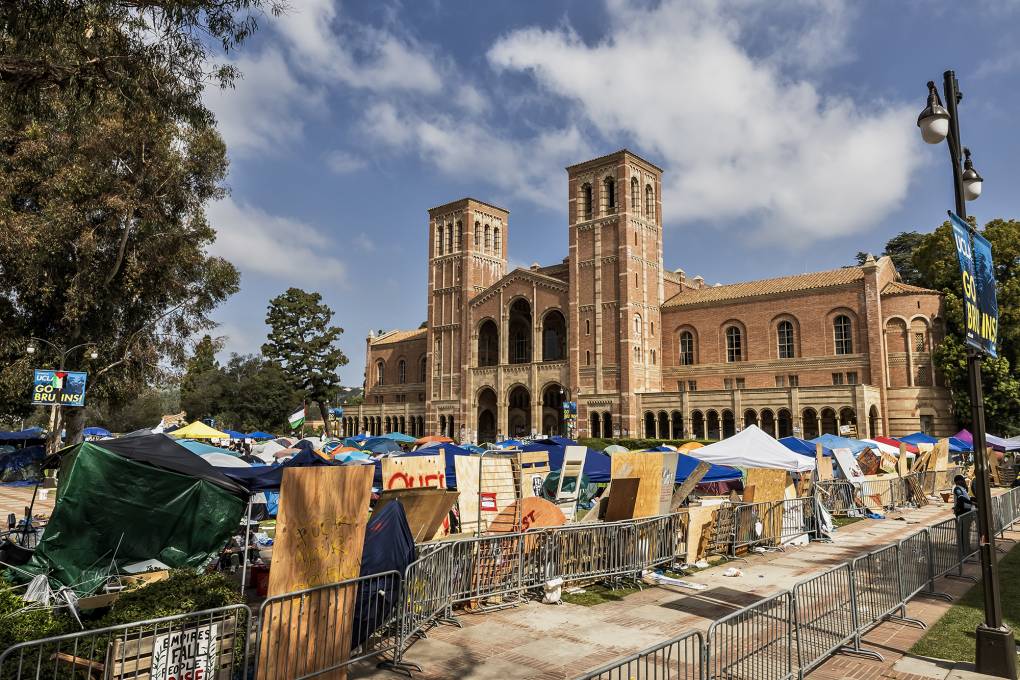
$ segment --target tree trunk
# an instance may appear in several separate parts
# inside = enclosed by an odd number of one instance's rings
[[[328,406],[327,402],[320,400],[315,403],[317,403],[324,425],[324,435],[327,437],[332,437],[332,432],[329,417]]]
[[[73,408],[67,408],[63,419],[64,427],[66,431],[65,446],[69,446],[83,442],[84,418],[84,407],[75,407]]]

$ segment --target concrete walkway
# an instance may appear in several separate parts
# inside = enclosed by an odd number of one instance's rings
[[[949,506],[941,503],[893,514],[885,520],[864,520],[838,530],[833,543],[814,542],[807,546],[750,558],[748,563],[733,563],[743,575],[729,578],[721,574],[729,565],[706,569],[686,579],[708,587],[700,591],[670,587],[651,587],[620,600],[589,607],[566,604],[555,606],[530,601],[514,608],[488,613],[458,615],[463,628],[444,625],[429,630],[427,639],[416,642],[404,657],[424,668],[415,678],[430,679],[512,680],[517,679],[563,680],[691,630],[706,630],[712,621],[776,593],[846,560],[893,542],[921,528],[951,516]],[[392,674],[365,664],[354,669],[351,678],[394,678]],[[855,675],[817,676],[821,678],[866,677]]]

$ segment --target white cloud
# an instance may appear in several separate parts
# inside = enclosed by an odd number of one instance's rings
[[[979,63],[975,72],[975,77],[980,78],[985,78],[1007,74],[1011,74],[1020,68],[1020,50],[1007,50],[999,53],[994,57],[984,60]]]
[[[277,50],[271,49],[254,56],[243,56],[231,63],[241,71],[243,77],[236,81],[234,88],[221,89],[217,87],[207,88],[204,97],[205,103],[216,115],[218,126],[231,154],[239,157],[252,156],[281,147],[301,139],[304,129],[304,117],[311,113],[321,113],[324,105],[324,95],[321,88],[300,82],[289,69],[283,55]]]
[[[337,174],[346,174],[355,172],[362,169],[366,166],[366,162],[361,158],[343,150],[336,150],[326,155],[326,163],[330,170]]]
[[[667,166],[664,202],[669,220],[714,220],[729,223],[745,218],[757,225],[756,236],[787,239],[793,243],[846,235],[872,225],[902,201],[920,156],[914,126],[915,106],[892,105],[879,101],[855,103],[842,97],[824,96],[808,79],[790,77],[770,45],[758,46],[753,55],[742,45],[739,6],[715,0],[665,2],[654,7],[635,8],[617,0],[607,0],[610,32],[601,42],[587,43],[569,28],[516,30],[500,39],[487,54],[496,70],[530,73],[547,95],[566,97],[603,137],[622,147],[627,139]],[[801,49],[821,55],[817,46],[838,42],[839,31],[831,27]],[[822,14],[838,22],[839,11],[825,9]]]
[[[470,118],[441,115],[427,116],[414,112],[399,112],[393,103],[380,103],[370,108],[362,122],[368,137],[391,148],[413,151],[448,176],[465,179],[481,179],[513,195],[554,210],[562,210],[564,206],[563,166],[591,153],[588,145],[576,127],[550,130],[528,139],[512,138]]]
[[[208,204],[207,211],[210,222],[217,231],[217,238],[209,252],[229,260],[245,274],[257,274],[261,278],[274,278],[300,284],[344,283],[346,267],[340,260],[327,254],[333,244],[328,237],[310,225],[296,219],[270,214],[256,207],[228,198]]]
[[[376,251],[376,244],[366,233],[360,233],[354,237],[354,245],[365,253],[372,253]]]

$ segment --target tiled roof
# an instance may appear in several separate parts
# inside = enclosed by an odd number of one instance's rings
[[[926,294],[939,294],[938,291],[896,281],[893,281],[886,285],[881,292],[882,296],[901,295]]]
[[[411,330],[395,330],[371,340],[372,345],[396,343],[425,337],[428,329],[422,328]]]
[[[839,269],[718,286],[710,286],[699,289],[684,289],[665,302],[664,307],[674,308],[697,304],[710,303],[753,298],[768,295],[844,285],[863,280],[864,274],[860,267],[847,267]]]

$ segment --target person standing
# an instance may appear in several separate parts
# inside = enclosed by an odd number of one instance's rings
[[[957,519],[958,540],[959,554],[961,562],[977,550],[977,542],[973,531],[976,517],[973,511],[976,506],[976,500],[967,490],[967,479],[959,474],[954,477],[953,498],[953,512]]]

